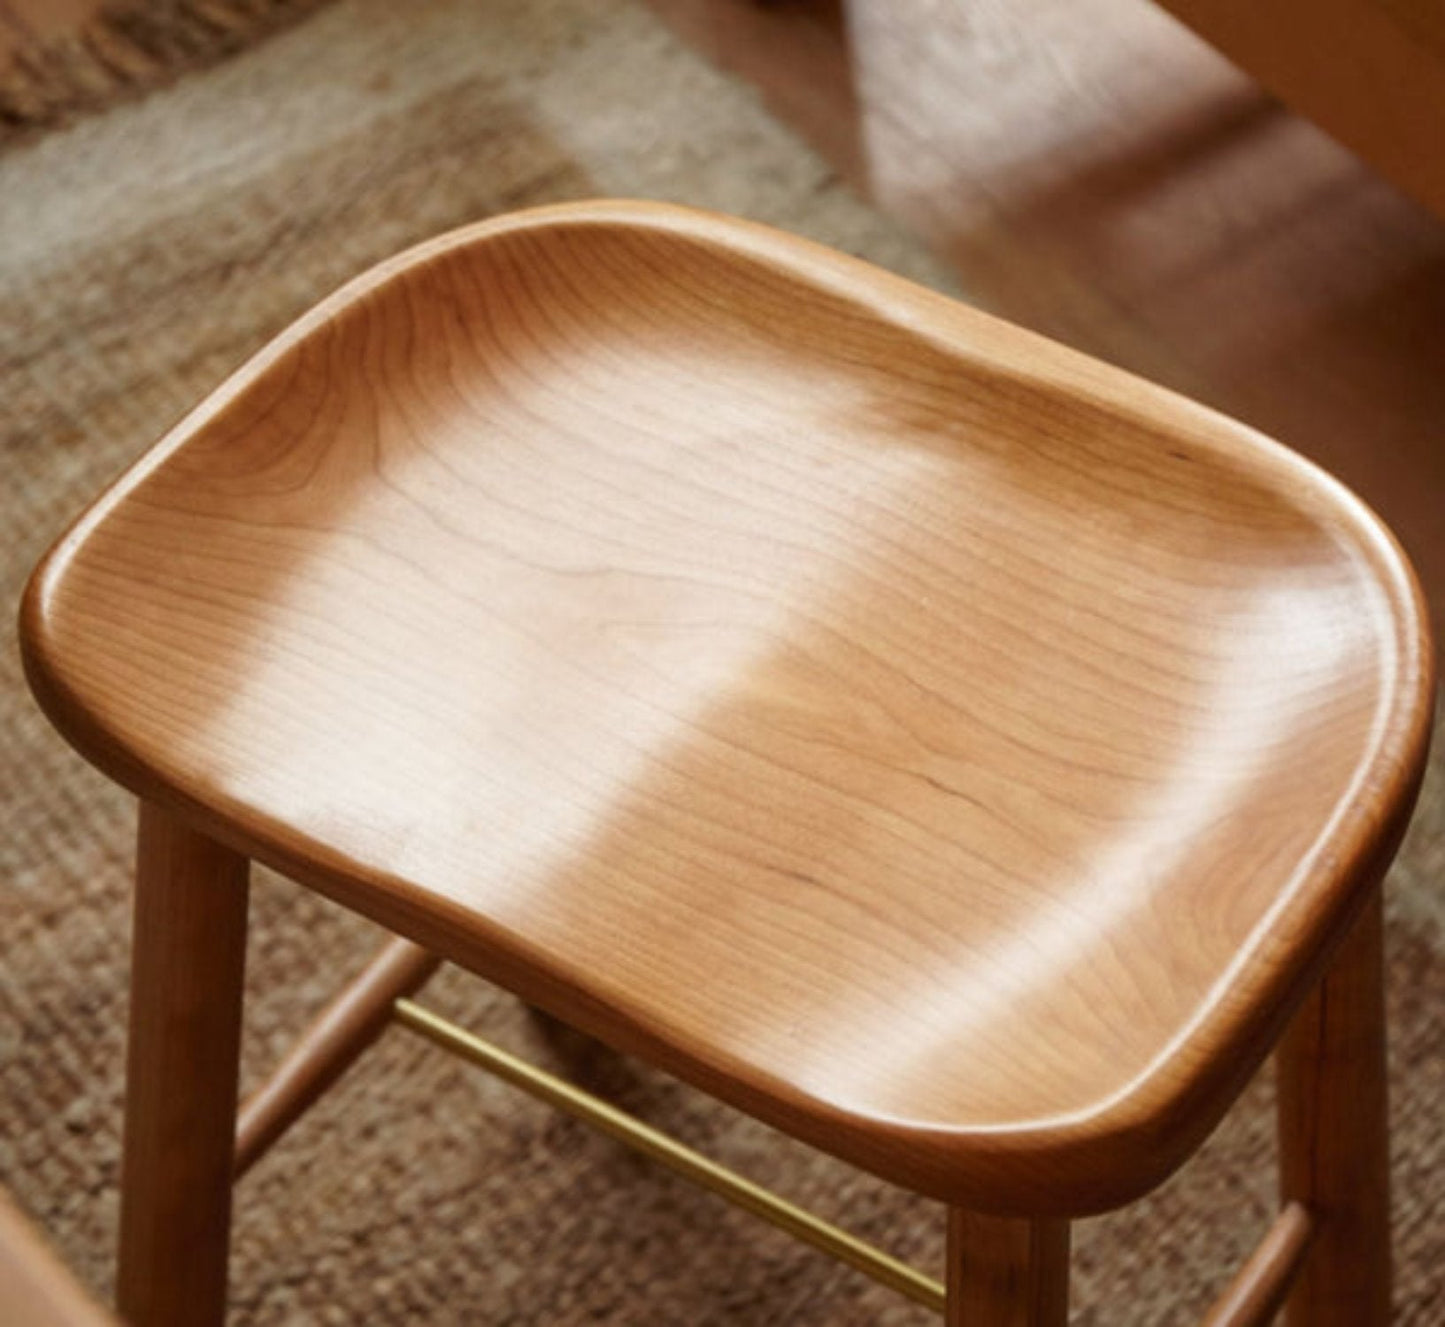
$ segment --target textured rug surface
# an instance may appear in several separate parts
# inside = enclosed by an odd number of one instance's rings
[[[0,599],[13,606],[28,568],[81,503],[252,350],[342,280],[411,240],[518,205],[599,194],[666,197],[752,216],[821,239],[938,286],[949,281],[924,253],[852,196],[745,91],[680,47],[645,10],[616,0],[342,0],[167,90],[11,146],[0,157],[0,444],[4,475]],[[768,1324],[905,1324],[932,1318],[396,1031],[239,1188],[232,1279],[233,1321],[245,1324],[333,1322]],[[0,1176],[86,1280],[108,1296],[115,1221],[133,806],[53,737],[25,695],[12,635],[0,659]],[[1445,1145],[1445,777],[1437,764],[1390,887],[1390,1004],[1399,1323],[1419,1327],[1445,1322]],[[1271,1101],[1267,1078],[1251,1089],[1198,1159],[1146,1204],[1079,1226],[1073,1285],[1076,1323],[1144,1324],[1190,1321],[1263,1227],[1272,1205]],[[538,1024],[509,999],[448,971],[430,998],[472,1026],[575,1076],[719,1157],[934,1271],[941,1261],[941,1211],[846,1170],[599,1048]],[[255,889],[244,1076],[252,1083],[321,1000],[372,951],[375,930],[264,873]]]
[[[70,10],[71,22],[57,23],[42,36],[16,23],[12,42],[0,44],[0,145],[29,137],[167,83],[190,71],[208,67],[313,11],[332,0],[101,0],[78,23]],[[0,23],[7,21],[6,6],[0,1]]]

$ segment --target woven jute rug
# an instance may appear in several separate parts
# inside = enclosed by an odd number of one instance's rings
[[[58,23],[42,37],[18,25],[8,55],[0,54],[0,146],[54,127],[172,81],[186,73],[208,67],[314,11],[330,0],[98,0],[88,12],[77,11],[70,23]],[[0,0],[0,25],[6,20],[4,0]]]
[[[741,87],[703,65],[644,10],[616,0],[350,0],[291,13],[282,30],[151,95],[12,142],[0,157],[0,415],[3,602],[14,605],[29,567],[82,502],[253,349],[343,279],[419,237],[518,205],[596,194],[659,196],[749,215],[824,240],[936,285],[948,280],[919,249],[851,195]],[[396,1030],[239,1187],[233,1268],[234,1321],[246,1324],[332,1322],[770,1324],[928,1323],[929,1316]],[[0,1179],[51,1233],[64,1256],[102,1296],[111,1286],[127,970],[129,865],[134,807],[53,737],[26,696],[12,639],[0,668]],[[1419,1327],[1445,1322],[1441,1101],[1445,1101],[1445,782],[1439,760],[1390,886],[1389,958],[1399,1323]],[[1270,1086],[1265,1075],[1194,1163],[1149,1202],[1078,1227],[1074,1321],[1113,1325],[1183,1322],[1202,1308],[1269,1218],[1273,1180]],[[711,1153],[926,1267],[941,1263],[941,1211],[808,1152],[605,1050],[546,1026],[477,981],[446,972],[431,997],[459,1020],[574,1076]],[[310,1013],[373,949],[376,931],[263,872],[255,888],[244,1077],[252,1083]]]

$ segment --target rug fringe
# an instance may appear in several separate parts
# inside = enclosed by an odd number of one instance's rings
[[[74,33],[48,43],[21,43],[0,73],[0,147],[166,84],[187,72],[210,66],[324,6],[332,0],[108,0],[91,20]]]

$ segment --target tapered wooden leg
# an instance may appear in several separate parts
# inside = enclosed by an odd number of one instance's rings
[[[1316,1218],[1317,1229],[1303,1268],[1286,1305],[1289,1327],[1384,1327],[1390,1320],[1391,1264],[1382,905],[1377,891],[1319,986],[1300,1011],[1282,1041],[1277,1055],[1282,1198],[1302,1202]]]
[[[248,862],[143,801],[139,821],[117,1295],[119,1311],[132,1327],[212,1327],[224,1318],[248,884]]]
[[[1070,1230],[1068,1221],[995,1218],[955,1208],[949,1211],[946,1327],[1063,1327],[1067,1322]]]

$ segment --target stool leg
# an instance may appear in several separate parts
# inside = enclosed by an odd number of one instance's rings
[[[117,1296],[120,1313],[134,1327],[212,1327],[224,1318],[248,886],[248,860],[191,830],[151,804],[141,802],[138,837]]]
[[[949,1210],[946,1327],[1064,1327],[1067,1321],[1070,1229],[1068,1221],[995,1218],[953,1207]]]
[[[1277,1056],[1282,1198],[1302,1202],[1315,1217],[1317,1228],[1307,1259],[1286,1306],[1289,1327],[1384,1327],[1390,1321],[1391,1265],[1382,902],[1377,889],[1318,987],[1302,1007],[1281,1042]]]

